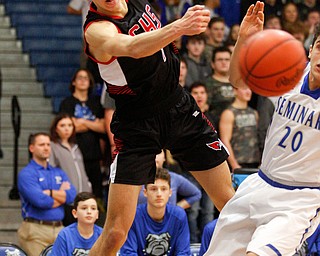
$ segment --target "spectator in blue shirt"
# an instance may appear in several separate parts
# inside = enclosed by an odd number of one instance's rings
[[[63,170],[53,167],[47,163],[51,152],[50,141],[49,135],[45,133],[38,133],[30,136],[29,141],[29,150],[32,155],[32,159],[28,165],[20,171],[18,178],[18,189],[20,193],[22,208],[22,216],[24,220],[18,231],[19,243],[29,256],[38,256],[43,249],[54,242],[59,232],[63,228],[62,221],[64,217],[64,205],[72,203],[76,195],[76,190]]]
[[[73,216],[77,219],[77,222],[70,225],[61,230],[58,236],[53,245],[51,256],[72,255],[88,255],[91,248],[95,242],[102,232],[102,228],[94,224],[98,217],[99,213],[95,197],[92,193],[85,192],[78,193],[74,201],[74,208],[72,211]]]
[[[152,255],[183,256],[190,255],[190,237],[187,217],[185,211],[180,207],[167,203],[172,193],[170,186],[170,175],[166,169],[157,169],[155,180],[155,184],[148,184],[145,186],[144,193],[147,198],[147,204],[142,204],[138,205],[134,221],[128,234],[127,239],[120,251],[120,255],[132,256],[135,255]]]

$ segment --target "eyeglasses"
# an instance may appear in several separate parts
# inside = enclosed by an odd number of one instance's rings
[[[85,76],[78,76],[77,75],[76,80],[89,80],[89,77]]]

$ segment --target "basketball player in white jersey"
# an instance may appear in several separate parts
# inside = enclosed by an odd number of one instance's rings
[[[205,256],[233,256],[248,255],[271,256],[275,255],[292,256],[299,248],[305,239],[313,233],[319,224],[320,204],[320,28],[318,27],[315,33],[314,40],[309,52],[310,61],[300,82],[293,90],[278,98],[272,122],[267,135],[260,171],[256,174],[250,175],[240,186],[235,195],[222,210],[208,250]],[[234,87],[240,87],[244,84],[239,71],[239,51],[247,37],[263,29],[264,16],[263,11],[264,3],[257,1],[255,5],[250,6],[247,13],[242,22],[237,43],[232,57],[230,69],[230,80]]]

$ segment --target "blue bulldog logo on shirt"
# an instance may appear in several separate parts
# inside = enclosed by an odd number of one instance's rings
[[[144,251],[145,255],[156,256],[167,256],[169,252],[170,248],[170,241],[171,235],[167,232],[159,235],[155,234],[148,234],[147,238],[146,239],[146,245]]]
[[[90,108],[83,103],[81,106],[81,104],[77,104],[75,105],[75,109],[74,116],[77,118],[84,118],[84,119],[93,121],[97,118],[96,117],[92,112]]]

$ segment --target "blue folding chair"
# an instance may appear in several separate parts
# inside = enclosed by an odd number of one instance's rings
[[[51,255],[53,245],[52,244],[48,246],[44,249],[42,251],[39,256],[47,256]]]
[[[198,256],[200,251],[200,248],[201,244],[199,243],[192,243],[191,242],[190,247],[191,256]]]
[[[254,173],[257,173],[259,169],[255,168],[237,168],[239,169],[235,169],[232,174],[232,179],[233,187],[234,187],[236,191],[237,189],[242,182],[250,175]]]
[[[27,256],[26,252],[21,248],[17,245],[13,243],[6,242],[2,242],[1,244],[0,242],[0,256],[8,256],[12,255],[17,256]]]

